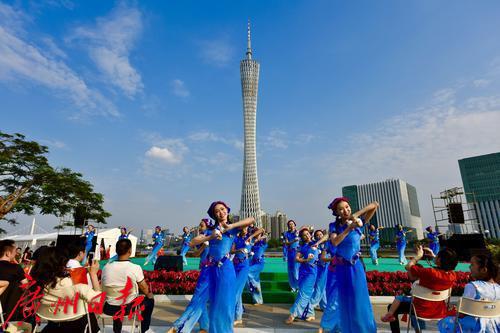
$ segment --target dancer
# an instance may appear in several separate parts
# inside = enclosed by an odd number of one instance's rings
[[[311,321],[315,319],[314,314],[314,309],[311,303],[311,297],[313,293],[316,280],[317,272],[316,262],[318,259],[318,250],[313,241],[309,227],[305,227],[300,230],[299,235],[302,241],[302,245],[296,256],[296,261],[300,263],[299,274],[299,291],[295,301],[290,310],[290,315],[285,323],[291,325],[297,316],[307,321]]]
[[[248,276],[248,288],[252,296],[253,301],[255,305],[259,305],[263,304],[263,299],[260,280],[260,274],[264,268],[265,262],[264,253],[268,245],[267,242],[267,235],[262,233],[255,241],[252,247],[252,251],[253,255],[251,259]]]
[[[89,224],[87,227],[87,231],[82,235],[79,237],[85,237],[85,256],[83,259],[82,263],[83,267],[86,264],[88,256],[92,249],[93,241],[93,239],[95,235],[95,229],[93,225]]]
[[[171,328],[166,333],[174,333],[191,332],[198,321],[201,333],[207,333],[209,328],[209,323],[207,307],[208,297],[208,286],[209,280],[207,255],[208,257],[208,241],[195,246],[197,249],[193,255],[200,257],[200,264],[199,266],[200,272],[194,292],[190,302],[181,316],[173,323]],[[199,226],[199,235],[205,235],[209,221],[208,219],[201,219]],[[191,242],[189,246],[194,246]]]
[[[287,254],[287,258],[288,278],[290,287],[293,292],[297,291],[298,285],[298,277],[299,263],[295,261],[296,255],[296,251],[299,245],[299,239],[295,221],[289,220],[287,224],[288,229],[289,230],[285,232],[284,237]]]
[[[150,261],[153,265],[155,265],[158,255],[159,251],[162,249],[164,240],[164,233],[159,225],[155,227],[155,232],[152,236],[153,240],[153,245],[152,252],[148,256],[145,261],[144,266],[146,266]]]
[[[236,276],[233,264],[229,259],[229,254],[234,238],[241,228],[248,226],[256,221],[252,216],[232,224],[228,219],[228,214],[231,210],[223,201],[216,201],[211,204],[207,212],[210,217],[216,221],[212,225],[208,225],[207,235],[199,235],[192,240],[192,244],[197,245],[209,240],[208,272],[209,276],[209,333],[226,333],[233,332],[233,328],[236,302]]]
[[[285,242],[285,232],[283,232],[280,237],[282,245],[283,257],[283,261],[286,262],[287,262],[287,248]]]
[[[396,227],[398,231],[397,230],[396,237],[396,246],[398,253],[399,261],[400,265],[405,265],[407,264],[407,260],[405,256],[406,242],[406,234],[412,232],[412,230],[411,229],[406,231],[404,231],[403,227],[401,224],[397,224]]]
[[[326,293],[326,286],[328,269],[327,268],[327,262],[322,260],[319,258],[316,263],[317,269],[317,275],[313,294],[311,297],[311,303],[313,308],[319,307],[323,312],[326,307],[327,302]],[[326,244],[322,240],[325,234],[323,230],[316,230],[314,233],[314,240],[318,247],[318,256],[321,257],[326,250]]]
[[[372,332],[376,332],[376,325],[369,297],[365,271],[360,261],[360,244],[362,233],[363,222],[368,223],[375,213],[378,206],[377,202],[371,203],[359,211],[353,214],[347,198],[341,197],[334,200],[328,207],[336,217],[336,220],[329,224],[330,240],[336,247],[336,253],[335,258],[336,262],[335,271],[336,279],[335,288],[339,294],[337,295],[340,329],[343,333]]]
[[[374,265],[378,265],[378,257],[377,252],[380,246],[380,243],[379,230],[383,229],[383,227],[376,227],[375,225],[371,224],[369,228],[369,234],[368,232],[370,243],[370,254],[372,262]]]
[[[428,233],[427,234],[427,238],[429,242],[429,247],[436,256],[438,254],[440,249],[439,236],[443,235],[439,233],[436,230],[434,233],[431,226],[429,226],[425,229]]]
[[[336,283],[336,259],[335,261],[336,248],[328,238],[328,234],[326,236],[328,240],[325,244],[325,249],[321,254],[320,260],[323,262],[328,263],[327,274],[327,278],[325,290],[327,300],[321,320],[318,333],[331,332],[335,332],[339,331],[339,327],[340,321],[338,307],[338,289]]]
[[[132,228],[131,230],[127,232],[127,228],[125,227],[120,226],[120,234],[118,237],[117,241],[123,239],[129,239],[129,236],[132,231]],[[118,259],[118,254],[115,253],[115,254],[113,257],[109,258],[109,262],[112,262]],[[106,257],[102,257],[103,259]]]
[[[249,268],[250,270],[249,255],[252,247],[253,239],[257,237],[264,232],[263,228],[252,229],[254,230],[253,234],[249,234],[249,227],[242,228],[235,240],[232,246],[231,254],[234,254],[233,263],[236,275],[236,308],[234,325],[242,324],[243,307],[242,296],[243,291],[249,277]]]
[[[183,264],[183,265],[187,265],[187,262],[186,255],[190,247],[191,235],[192,230],[190,230],[186,225],[183,229],[183,236],[182,234],[183,241],[181,249],[179,254],[182,256]]]

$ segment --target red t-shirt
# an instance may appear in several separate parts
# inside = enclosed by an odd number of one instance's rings
[[[455,272],[442,270],[433,268],[426,268],[413,265],[410,270],[411,274],[419,279],[419,285],[420,285],[429,289],[439,291],[450,289],[455,282],[456,278]],[[447,306],[445,301],[439,302],[428,301],[415,298],[413,300],[417,315],[424,318],[443,318],[447,316]]]

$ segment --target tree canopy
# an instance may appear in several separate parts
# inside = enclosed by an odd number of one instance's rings
[[[16,223],[11,219],[6,218],[8,214],[19,212],[31,215],[38,211],[42,214],[50,214],[60,217],[70,214],[75,215],[77,211],[83,215],[84,220],[91,220],[102,223],[106,223],[106,218],[112,215],[103,208],[104,199],[102,194],[94,192],[93,185],[82,178],[82,175],[67,168],[55,168],[50,165],[47,158],[48,148],[34,141],[27,141],[24,135],[18,133],[8,134],[0,131],[0,220]]]

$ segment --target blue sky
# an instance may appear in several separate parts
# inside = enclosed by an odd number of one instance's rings
[[[497,32],[500,28],[500,3],[493,1],[470,2],[444,1],[375,2],[299,1],[167,1],[129,2],[89,1],[75,2],[67,0],[36,4],[26,1],[0,1],[0,94],[1,130],[8,132],[18,132],[49,146],[52,165],[69,167],[84,174],[106,198],[106,207],[114,216],[108,220],[111,226],[126,225],[138,229],[161,224],[179,232],[183,225],[193,225],[203,217],[211,200],[224,199],[237,211],[240,203],[242,168],[242,111],[239,62],[245,55],[247,18],[251,19],[254,57],[261,65],[257,123],[258,168],[262,208],[270,214],[280,209],[299,222],[323,226],[331,219],[326,207],[331,198],[340,194],[342,186],[400,177],[417,187],[424,226],[432,223],[430,194],[461,184],[457,160],[464,157],[500,151],[500,45]],[[46,230],[58,223],[54,216],[37,217]],[[20,215],[22,229],[32,218]]]

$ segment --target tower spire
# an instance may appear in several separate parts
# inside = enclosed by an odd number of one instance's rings
[[[250,21],[250,19],[248,19],[247,34],[247,51],[246,53],[247,59],[252,59],[251,39]]]

